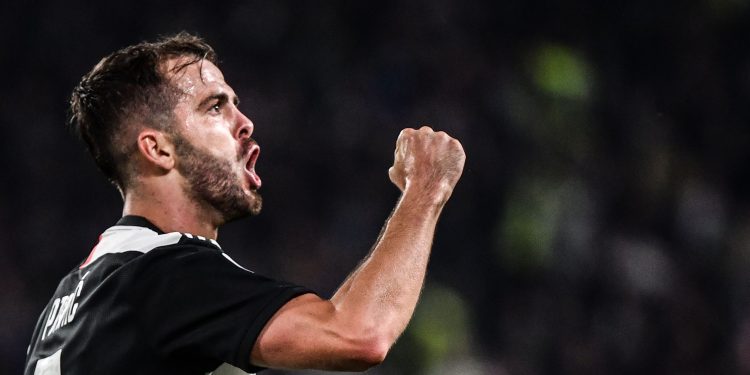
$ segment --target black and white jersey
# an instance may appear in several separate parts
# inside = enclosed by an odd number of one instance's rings
[[[255,372],[261,369],[250,364],[250,352],[260,332],[275,312],[293,297],[312,292],[305,288],[260,276],[238,265],[224,252],[216,241],[185,233],[164,233],[142,217],[127,216],[102,234],[88,259],[62,279],[56,291],[37,322],[29,348],[24,375],[121,374],[242,374]]]

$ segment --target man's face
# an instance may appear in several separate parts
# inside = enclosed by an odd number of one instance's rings
[[[223,222],[261,212],[262,200],[258,191],[262,183],[254,168],[260,149],[252,137],[253,123],[237,109],[238,99],[232,88],[225,83],[222,72],[210,61],[202,61],[188,66],[173,76],[173,82],[183,94],[174,110],[177,122],[175,140],[176,168],[185,177],[186,183],[183,189],[199,204],[218,212]],[[169,62],[169,68],[181,60],[176,59]]]

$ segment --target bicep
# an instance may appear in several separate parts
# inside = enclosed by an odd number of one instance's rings
[[[357,328],[350,318],[338,311],[332,303],[313,294],[304,294],[291,300],[279,309],[266,325],[258,337],[251,352],[251,363],[258,366],[278,368],[309,368],[329,370],[363,370],[383,360],[376,341],[368,333]]]

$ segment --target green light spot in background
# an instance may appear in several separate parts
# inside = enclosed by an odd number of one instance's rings
[[[562,199],[561,190],[558,183],[541,179],[531,179],[520,182],[517,188],[511,191],[506,203],[506,208],[497,230],[497,250],[499,257],[500,264],[511,272],[532,273],[542,270],[550,266],[552,259],[552,246],[555,235],[558,230]]]
[[[532,74],[534,82],[538,87],[551,95],[574,99],[585,99],[590,96],[592,83],[591,70],[584,58],[574,51],[561,45],[541,45],[534,53],[532,59]]]
[[[425,364],[436,365],[452,355],[467,352],[469,343],[469,331],[468,314],[466,310],[466,304],[456,292],[448,288],[439,286],[431,281],[424,291],[416,310],[408,331],[423,352]]]

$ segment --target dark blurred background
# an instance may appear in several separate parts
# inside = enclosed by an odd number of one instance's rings
[[[0,5],[0,107],[2,175],[0,189],[0,374],[19,374],[33,326],[60,278],[85,258],[101,232],[121,216],[119,194],[100,176],[83,146],[66,129],[67,99],[74,84],[103,56],[126,45],[187,29],[204,37],[217,49],[226,78],[242,99],[242,109],[254,122],[263,151],[258,165],[265,201],[262,215],[225,226],[218,240],[241,263],[257,272],[308,285],[328,297],[369,249],[399,194],[386,177],[398,131],[427,124],[460,138],[467,153],[466,170],[440,222],[423,297],[411,324],[383,365],[371,374],[675,374],[750,373],[750,127],[750,2],[743,0],[654,1],[524,0],[463,2],[444,0],[356,2],[338,1],[137,2],[26,1]]]

